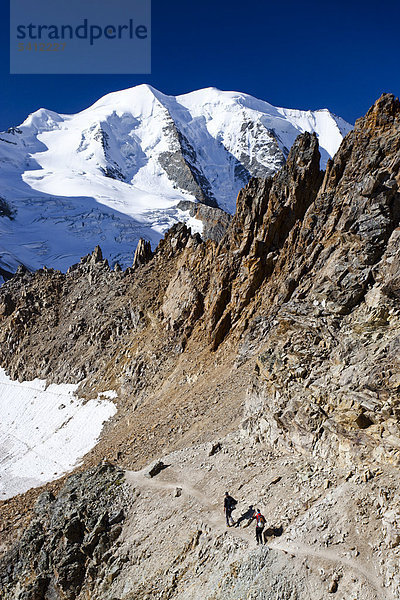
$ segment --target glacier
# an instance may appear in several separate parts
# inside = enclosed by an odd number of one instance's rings
[[[315,132],[319,138],[322,169],[338,149],[341,141],[352,126],[326,109],[309,111],[280,108],[246,94],[208,88],[176,96],[166,95],[148,85],[139,86],[108,94],[83,111],[73,115],[61,114],[42,108],[33,113],[20,125],[0,134],[0,277],[13,273],[21,263],[32,271],[44,266],[65,270],[99,244],[111,265],[118,263],[124,268],[130,265],[139,238],[144,237],[154,247],[167,229],[178,221],[186,222],[194,232],[202,233],[203,223],[180,208],[180,201],[202,202],[234,214],[237,194],[251,176],[265,177],[274,173],[283,163],[297,135],[305,131]]]

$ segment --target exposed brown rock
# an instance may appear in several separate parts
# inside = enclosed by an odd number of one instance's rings
[[[135,269],[139,267],[148,263],[151,259],[153,255],[150,242],[140,238],[134,256],[132,267]]]
[[[209,239],[218,243],[222,239],[225,234],[230,222],[232,219],[231,215],[222,210],[221,209],[209,206],[200,202],[196,203],[189,201],[182,201],[178,204],[177,208],[184,211],[188,210],[190,215],[202,222],[203,226],[202,235],[203,239]]]

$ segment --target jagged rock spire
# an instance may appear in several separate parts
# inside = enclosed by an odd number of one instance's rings
[[[97,245],[94,250],[89,261],[95,264],[101,262],[103,259],[102,251],[99,245]]]
[[[132,266],[134,270],[139,267],[148,263],[151,259],[153,257],[153,253],[151,249],[151,245],[149,241],[147,241],[140,237],[135,253]]]

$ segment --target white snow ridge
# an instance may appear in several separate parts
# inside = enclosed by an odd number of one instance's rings
[[[21,263],[31,269],[47,266],[65,270],[99,244],[111,264],[118,261],[124,268],[131,264],[138,239],[143,237],[155,245],[167,228],[179,220],[189,222],[189,211],[179,210],[181,200],[202,201],[234,213],[237,193],[252,175],[265,177],[273,173],[282,165],[295,138],[304,131],[316,132],[319,138],[322,168],[336,151],[344,135],[351,129],[350,125],[327,110],[305,111],[278,108],[246,94],[209,88],[174,97],[166,95],[147,85],[140,86],[106,95],[90,107],[75,115],[63,115],[43,108],[30,115],[21,126],[0,134],[0,268],[13,273]],[[203,223],[191,218],[191,228],[201,232]]]
[[[109,399],[115,398],[115,391],[104,392],[97,399],[86,402],[74,396],[77,385],[51,385],[46,388],[46,382],[38,379],[21,383],[12,380],[0,368],[0,501],[55,479],[72,469],[86,453],[93,448],[97,441],[105,422],[116,413],[116,407]]]

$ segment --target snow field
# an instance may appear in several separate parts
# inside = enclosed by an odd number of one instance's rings
[[[97,399],[86,402],[73,395],[78,386],[69,384],[59,385],[53,384],[47,387],[45,381],[37,379],[20,383],[9,378],[3,369],[0,369],[0,499],[2,500],[57,478],[77,465],[82,457],[93,448],[98,439],[105,422],[115,414],[117,409],[111,400],[117,396],[112,390],[99,395]]]

